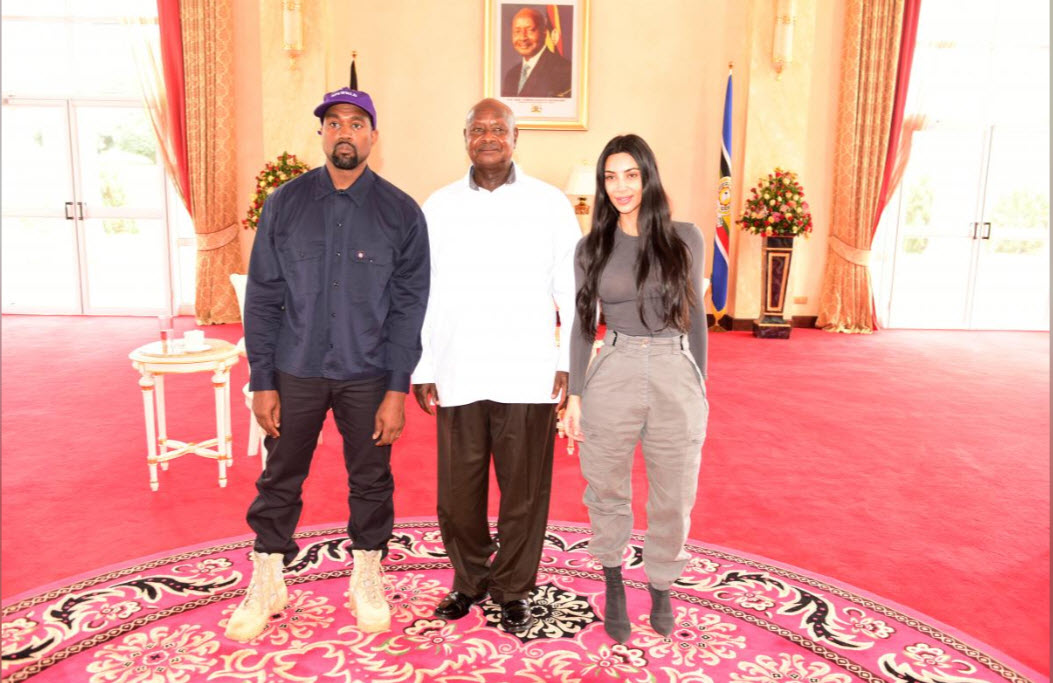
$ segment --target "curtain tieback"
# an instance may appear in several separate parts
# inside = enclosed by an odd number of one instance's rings
[[[239,223],[233,223],[225,228],[214,232],[196,234],[196,242],[198,251],[208,251],[218,249],[237,239],[239,232]]]
[[[871,250],[867,249],[859,249],[851,246],[837,236],[831,235],[829,241],[829,245],[833,252],[848,262],[858,266],[869,266],[871,254]]]

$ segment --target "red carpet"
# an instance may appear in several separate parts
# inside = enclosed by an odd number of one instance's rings
[[[1048,334],[887,331],[860,338],[797,329],[789,341],[756,340],[747,333],[711,334],[709,397],[711,416],[691,537],[785,563],[856,586],[952,626],[1048,675],[1049,667],[1049,347]],[[2,321],[2,593],[4,599],[43,584],[147,555],[245,533],[244,512],[253,495],[259,461],[244,458],[248,416],[236,394],[245,380],[244,363],[234,368],[234,461],[228,489],[217,488],[215,463],[185,456],[160,475],[160,491],[148,490],[140,392],[126,353],[158,335],[155,319],[5,316]],[[434,515],[434,423],[411,405],[405,435],[395,449],[396,509],[400,518]],[[338,436],[329,422],[305,495],[303,526],[338,523],[347,514]],[[177,438],[209,431],[214,412],[206,375],[171,378],[168,384],[170,434]],[[585,523],[581,479],[575,457],[558,454],[551,518]],[[207,335],[234,341],[240,336],[240,325],[209,327]],[[637,527],[644,527],[643,506],[638,505]],[[179,318],[180,330],[193,326],[190,318]]]
[[[448,683],[483,682],[581,683],[618,680],[627,683],[774,683],[785,680],[839,683],[1003,681],[1009,683],[1038,683],[1046,679],[987,647],[904,609],[816,576],[689,540],[693,558],[671,591],[675,625],[669,636],[658,635],[649,624],[650,601],[642,568],[642,538],[636,534],[626,552],[624,572],[631,636],[620,646],[605,634],[601,618],[604,587],[602,568],[587,554],[588,527],[550,522],[533,600],[534,625],[516,635],[499,628],[500,608],[488,600],[456,622],[436,619],[431,612],[450,584],[452,573],[435,520],[417,520],[398,523],[386,562],[385,591],[392,610],[390,631],[363,633],[347,610],[351,558],[342,527],[304,531],[299,556],[284,570],[290,601],[252,642],[240,644],[221,635],[248,582],[250,536],[141,561],[26,597],[4,609],[3,681],[83,681],[89,683],[276,680]]]

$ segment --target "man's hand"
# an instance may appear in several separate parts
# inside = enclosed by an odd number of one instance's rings
[[[401,434],[405,422],[404,405],[406,393],[388,390],[375,415],[375,430],[372,436],[377,446],[384,446],[392,444]]]
[[[279,434],[281,411],[279,395],[277,390],[260,390],[253,392],[252,411],[259,425],[268,436],[278,438]]]
[[[564,431],[568,439],[576,441],[584,441],[584,435],[580,425],[581,413],[581,409],[580,396],[573,395],[568,398],[562,421]],[[572,451],[568,445],[568,452]]]
[[[557,412],[565,408],[567,401],[568,372],[564,371],[556,371],[551,396],[551,398],[555,398],[560,397],[560,400],[556,408]]]
[[[425,383],[423,384],[417,384],[413,385],[413,390],[414,396],[418,404],[428,415],[435,415],[435,406],[440,405],[436,384],[432,383]]]

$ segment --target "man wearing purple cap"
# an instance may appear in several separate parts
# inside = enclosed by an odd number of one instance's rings
[[[246,292],[244,329],[255,417],[266,434],[267,466],[257,482],[258,494],[246,516],[256,535],[252,556],[254,572],[246,597],[228,621],[226,636],[245,643],[263,632],[271,615],[284,609],[289,600],[281,569],[299,553],[293,536],[302,508],[301,494],[325,415],[331,409],[343,440],[343,452],[350,490],[348,527],[354,564],[349,599],[362,631],[382,631],[390,627],[390,611],[383,593],[380,565],[394,525],[393,479],[390,467],[391,444],[401,435],[410,376],[421,355],[420,332],[429,292],[429,247],[424,216],[414,200],[368,168],[366,162],[377,136],[375,108],[368,93],[345,88],[327,94],[314,113],[319,119],[326,163],[276,188],[263,207],[251,257]]]

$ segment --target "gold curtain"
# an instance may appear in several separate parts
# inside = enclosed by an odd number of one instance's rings
[[[232,32],[231,0],[180,0],[180,15],[182,27],[185,80],[187,139],[191,200],[197,242],[195,315],[199,325],[240,321],[238,302],[228,275],[242,270],[236,190]]]
[[[870,251],[889,140],[896,84],[904,0],[848,0],[846,9],[836,154],[832,222],[817,325],[830,332],[869,333],[874,329],[873,301],[869,264]]]

